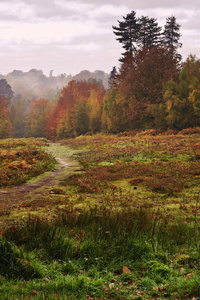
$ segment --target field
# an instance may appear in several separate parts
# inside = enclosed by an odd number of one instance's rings
[[[4,140],[0,140],[0,187],[8,186],[13,185],[19,185],[26,182],[29,179],[43,173],[54,169],[55,161],[54,159],[41,150],[41,147],[47,145],[45,139],[8,139]]]
[[[158,134],[153,130],[132,134],[81,136],[75,139],[64,140],[57,144],[37,144],[40,140],[29,140],[29,150],[17,140],[2,140],[0,146],[2,155],[0,176],[2,176],[0,194],[1,213],[0,220],[1,228],[0,249],[1,253],[0,262],[0,299],[7,299],[154,299],[198,299],[200,295],[200,222],[200,128],[180,131]],[[35,170],[35,161],[40,170],[56,170],[38,177],[33,181],[26,183],[24,192],[24,185],[18,185],[40,173]],[[56,169],[54,156],[62,165]],[[5,178],[3,174],[11,174]],[[41,150],[40,159],[37,155]],[[32,149],[36,145],[37,151]],[[16,173],[15,168],[21,171]]]

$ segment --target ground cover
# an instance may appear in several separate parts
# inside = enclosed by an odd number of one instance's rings
[[[40,187],[36,194],[35,190],[7,217],[3,216],[6,226],[1,225],[0,249],[1,253],[1,280],[0,295],[2,299],[154,299],[198,299],[200,288],[199,274],[200,270],[200,228],[199,223],[200,205],[199,180],[200,138],[199,129],[155,135],[155,130],[138,134],[85,136],[74,139],[62,141],[62,146],[55,144],[48,147],[48,151],[68,162],[52,185]],[[76,158],[80,164],[71,164]]]
[[[0,141],[0,187],[14,185],[18,185],[24,183],[29,179],[43,173],[47,171],[54,170],[56,162],[54,158],[41,149],[41,147],[46,145],[47,141],[44,139],[33,139],[9,139]]]

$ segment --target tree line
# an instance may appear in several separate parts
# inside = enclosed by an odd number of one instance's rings
[[[178,49],[182,46],[180,42],[180,26],[177,22],[175,16],[168,17],[163,29],[159,26],[156,19],[143,16],[138,19],[133,11],[124,17],[122,21],[118,21],[118,26],[113,26],[113,32],[118,42],[122,44],[123,52],[119,59],[120,63],[119,71],[114,67],[110,74],[108,89],[94,79],[83,81],[71,80],[59,93],[53,103],[45,99],[34,100],[25,116],[20,121],[20,112],[16,113],[16,109],[21,110],[23,106],[15,108],[9,105],[7,97],[0,97],[0,137],[15,136],[23,122],[24,131],[20,135],[29,136],[43,136],[54,140],[99,132],[116,133],[127,131],[150,129],[154,128],[162,130],[174,129],[179,130],[190,127],[200,126],[200,60],[194,55],[189,55],[184,63]]]

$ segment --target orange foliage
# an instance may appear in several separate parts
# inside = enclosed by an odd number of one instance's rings
[[[64,87],[61,94],[59,99],[55,106],[52,116],[47,126],[50,138],[52,139],[69,137],[70,136],[76,135],[76,130],[77,112],[81,107],[80,103],[85,104],[91,102],[90,95],[91,97],[91,91],[95,91],[99,102],[102,105],[105,92],[103,86],[93,80],[88,82],[84,81],[77,82],[73,81],[69,82],[68,86]]]
[[[10,118],[10,113],[8,107],[8,103],[7,99],[0,97],[0,138],[6,138],[12,136],[12,129],[13,131],[12,124]]]
[[[10,118],[10,114],[8,108],[8,104],[7,99],[3,98],[0,96],[0,117],[3,118],[8,119]]]

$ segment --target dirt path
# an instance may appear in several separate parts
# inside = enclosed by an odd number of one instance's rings
[[[50,144],[47,150],[50,153],[55,156],[59,164],[59,166],[56,171],[44,174],[38,177],[35,182],[29,182],[19,186],[1,189],[0,190],[0,216],[4,214],[9,213],[11,209],[18,206],[25,201],[34,197],[33,196],[41,193],[41,188],[54,186],[60,182],[63,174],[64,177],[64,169],[67,168],[69,169],[69,173],[72,174],[79,166],[77,161],[70,159],[69,149],[65,147],[58,144]],[[61,153],[61,157],[57,156]]]

